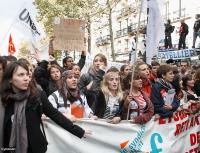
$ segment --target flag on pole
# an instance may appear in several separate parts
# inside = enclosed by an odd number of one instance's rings
[[[36,49],[38,50],[38,53],[41,57],[41,59],[46,59],[49,57],[47,56],[48,52],[49,41],[46,37],[45,33],[43,29],[37,22],[35,16],[34,10],[26,3],[23,4],[23,5],[16,14],[15,18],[14,18],[10,29],[9,32],[10,34],[12,31],[12,35],[14,32],[18,39],[17,38],[18,41],[16,48],[20,49],[21,46],[20,45],[23,41],[27,42],[27,46],[26,46],[29,51],[30,54],[34,54]],[[46,54],[45,55],[45,56],[42,55]]]
[[[10,33],[9,39],[8,52],[9,55],[13,55],[16,51],[15,46],[13,42],[13,40],[11,35]]]
[[[164,39],[164,21],[163,21],[159,7],[159,4],[157,0],[149,0],[148,3],[149,12],[148,17],[147,29],[146,46],[146,62],[149,64],[151,64],[151,60],[153,56],[157,55],[158,51],[159,41],[162,39]]]
[[[25,37],[28,37],[31,43],[35,45],[34,46],[38,47],[38,42],[43,39],[42,35],[39,28],[38,23],[37,25],[35,20],[34,22],[32,15],[31,17],[31,12],[27,9],[29,8],[23,7],[25,8],[21,8],[21,10],[20,10],[14,25],[15,30],[16,29],[25,35]]]

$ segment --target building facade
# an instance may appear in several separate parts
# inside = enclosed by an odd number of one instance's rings
[[[140,4],[139,0],[121,0],[118,4],[113,7],[112,14],[112,25],[114,40],[114,47],[115,51],[116,61],[126,62],[130,59],[129,55],[135,46],[135,37],[137,30]],[[174,32],[172,34],[172,39],[173,47],[176,48],[178,44],[179,34],[180,20],[184,19],[187,24],[188,24],[189,28],[189,33],[186,39],[187,47],[190,48],[192,47],[193,33],[193,26],[195,19],[195,14],[200,14],[199,10],[200,8],[200,1],[194,0],[163,0],[163,4],[161,8],[161,12],[163,16],[163,20],[165,21],[168,19],[170,19],[175,28]],[[108,19],[107,17],[103,17],[100,22],[92,24],[92,54],[94,55],[98,53],[103,53],[108,59],[112,61],[111,50],[111,41],[110,36]],[[140,34],[138,38],[138,55],[140,55],[144,52],[145,48],[144,46],[145,42],[145,29],[147,22],[147,15],[142,13],[140,23]],[[198,39],[196,44],[197,48],[200,43]],[[163,46],[162,42],[160,45]]]

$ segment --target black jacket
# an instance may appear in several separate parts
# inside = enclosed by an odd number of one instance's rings
[[[106,110],[107,103],[104,95],[102,91],[103,90],[100,90],[97,96],[97,100],[95,105],[94,114],[95,115],[100,118],[103,118]],[[123,103],[124,103],[123,100],[119,102],[120,107],[119,111],[114,115],[116,116],[120,116],[121,112],[121,108]]]
[[[48,62],[47,61],[43,61],[39,63],[38,64],[38,65],[34,71],[33,75],[36,81],[47,94],[48,96],[48,88],[50,76],[47,69],[48,65]]]
[[[97,101],[97,97],[99,93],[101,84],[101,82],[103,79],[103,77],[105,73],[103,70],[99,70],[96,75],[94,75],[90,73],[83,74],[80,78],[79,85],[79,89],[86,95],[88,104],[90,108],[94,111],[94,108]],[[91,82],[92,80],[93,82],[92,86],[90,90],[87,90],[86,86]]]
[[[200,80],[196,80],[194,86],[194,87],[195,92],[199,98],[200,94]]]
[[[81,71],[82,69],[83,68],[85,64],[86,56],[82,54],[80,60],[79,59],[78,65],[80,68]]]
[[[193,27],[194,31],[194,32],[198,32],[200,28],[200,19],[196,20]]]
[[[36,97],[29,98],[26,107],[25,116],[26,114],[26,121],[27,129],[28,143],[29,149],[28,147],[28,152],[35,153],[45,153],[47,149],[47,142],[40,128],[41,118],[41,114],[42,112],[47,116],[49,117],[55,122],[66,130],[80,138],[84,136],[84,130],[78,126],[73,124],[73,123],[61,114],[58,110],[54,108],[48,100],[44,92],[42,92]],[[10,136],[12,124],[11,121],[11,117],[14,112],[14,103],[10,103],[5,109],[4,126],[4,147],[8,147]]]

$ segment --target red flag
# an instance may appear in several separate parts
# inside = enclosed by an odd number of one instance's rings
[[[11,33],[9,39],[8,53],[9,55],[13,55],[16,51],[12,38]]]

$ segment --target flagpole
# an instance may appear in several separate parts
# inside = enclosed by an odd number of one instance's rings
[[[140,4],[140,8],[138,20],[138,24],[137,29],[136,38],[135,53],[135,63],[137,60],[137,54],[138,42],[139,30],[140,26],[140,22],[142,10],[141,6],[142,8],[142,1]],[[133,82],[134,72],[135,69],[133,65],[135,64],[133,62],[132,65],[132,71],[131,80],[131,85],[129,95],[131,95],[133,87],[133,83],[132,82]],[[128,106],[127,121],[129,118],[131,106],[131,101],[128,105]],[[133,61],[133,59],[130,60]]]
[[[13,26],[14,22],[16,19],[16,18],[21,10],[22,7],[24,7],[24,5],[26,2],[25,0],[24,2],[20,8],[17,12],[17,14],[14,18],[8,29],[8,30],[3,38],[3,40],[5,40],[7,36],[10,31],[11,27]],[[2,47],[3,43],[0,45],[0,49]]]
[[[140,3],[140,8],[138,20],[138,24],[137,29],[136,38],[135,53],[135,57],[134,55],[135,59],[135,63],[137,61],[137,57],[138,43],[138,39],[140,26],[140,22],[141,18],[142,8],[141,7],[142,3]],[[132,70],[131,83],[130,92],[131,92],[133,87],[132,84],[133,79],[134,75],[134,69],[136,68],[133,67],[134,63],[132,63]],[[131,61],[133,61],[132,59]]]

